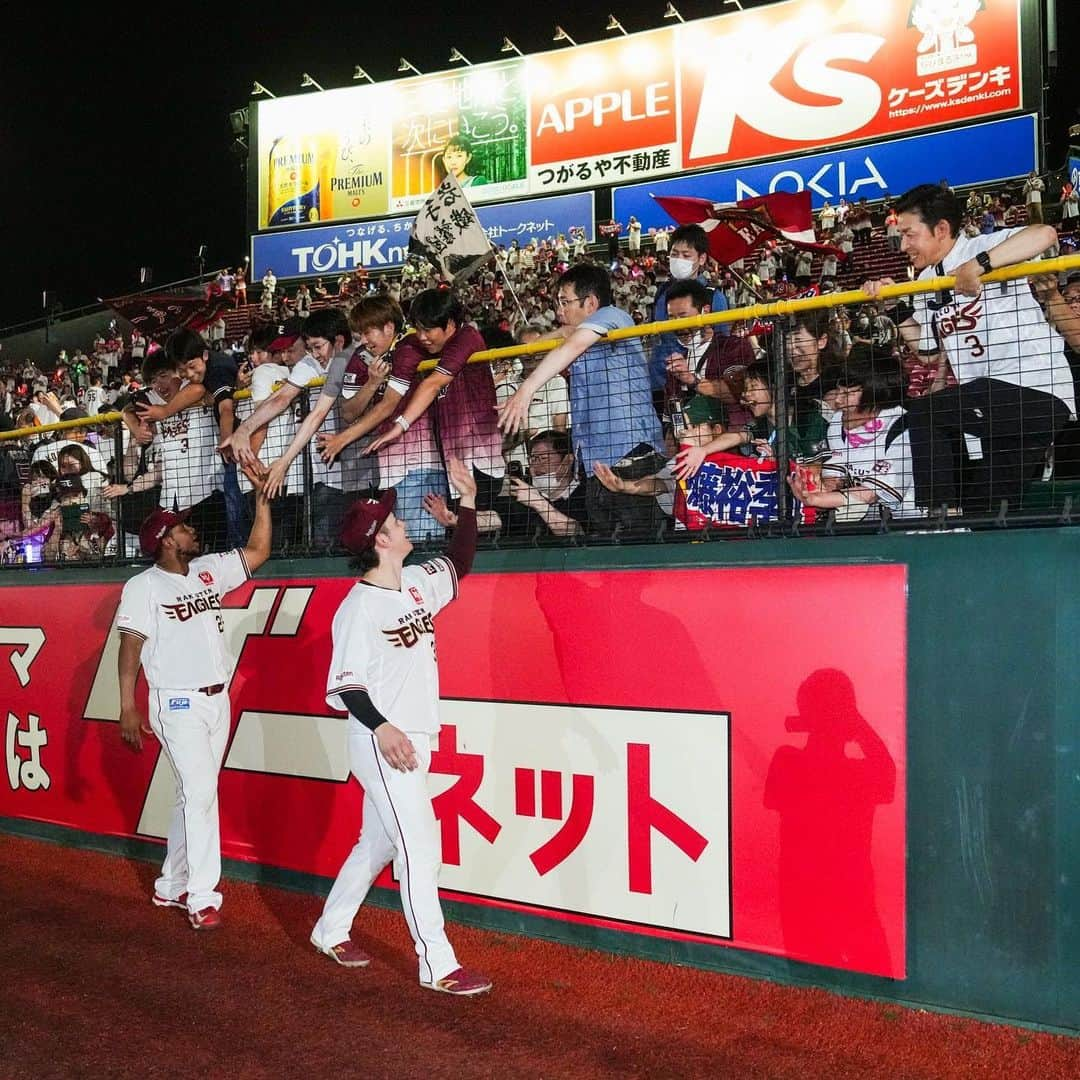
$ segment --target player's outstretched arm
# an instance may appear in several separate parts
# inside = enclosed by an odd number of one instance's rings
[[[122,740],[134,751],[142,751],[142,735],[151,733],[136,705],[135,698],[135,689],[141,658],[143,639],[135,634],[121,633],[118,667],[121,700],[120,731]]]
[[[266,493],[267,478],[257,469],[247,465],[242,465],[245,474],[255,489],[255,517],[247,542],[242,553],[249,571],[253,573],[270,557],[272,538],[272,524],[269,499]]]
[[[450,480],[460,496],[456,526],[446,555],[453,564],[459,580],[470,571],[475,554],[477,538],[477,516],[475,506],[477,487],[471,466],[454,457],[450,457],[447,463]]]

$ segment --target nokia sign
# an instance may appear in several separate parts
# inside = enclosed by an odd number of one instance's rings
[[[839,198],[878,200],[889,194],[896,196],[916,184],[946,179],[954,187],[1020,177],[1037,167],[1036,145],[1037,129],[1036,116],[1028,115],[966,127],[762,164],[756,163],[613,189],[613,216],[623,222],[633,213],[646,229],[671,225],[671,220],[652,199],[652,194],[689,196],[727,202],[779,191],[809,191],[815,209],[828,200],[835,204]]]

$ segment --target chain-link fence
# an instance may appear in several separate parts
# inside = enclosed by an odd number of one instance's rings
[[[559,286],[557,305],[566,326],[548,340],[525,328],[514,346],[504,331],[472,328],[462,317],[409,334],[387,300],[352,310],[350,332],[341,312],[317,313],[303,333],[256,340],[242,365],[213,352],[184,361],[161,349],[145,365],[143,385],[117,412],[0,435],[0,560],[4,565],[117,563],[140,559],[139,525],[156,506],[189,512],[205,551],[242,544],[252,523],[253,483],[218,447],[231,432],[234,454],[257,458],[273,490],[274,550],[294,557],[335,553],[342,520],[351,502],[394,487],[398,513],[416,544],[441,544],[455,520],[455,499],[444,463],[453,454],[473,467],[482,546],[671,542],[855,531],[925,530],[1071,523],[1073,496],[1080,488],[1080,432],[1075,411],[1080,335],[1080,256],[1011,266],[985,275],[979,296],[950,276],[712,313],[713,288],[692,280],[667,287],[669,321],[637,327],[587,275]]]

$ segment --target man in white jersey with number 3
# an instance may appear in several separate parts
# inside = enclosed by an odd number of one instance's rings
[[[133,750],[142,751],[142,735],[155,734],[172,767],[176,784],[176,800],[168,834],[166,855],[153,897],[155,906],[186,908],[192,928],[203,931],[220,927],[221,894],[217,890],[221,869],[218,799],[218,777],[230,729],[228,682],[234,665],[227,649],[220,599],[246,581],[269,557],[271,540],[270,508],[258,477],[248,474],[258,488],[255,519],[245,548],[201,557],[198,535],[187,522],[187,513],[158,508],[142,523],[139,536],[143,553],[155,559],[155,565],[130,579],[124,586],[116,620],[121,637],[119,667],[121,699],[120,736]],[[135,686],[141,663],[149,686],[148,728],[135,702]]]
[[[907,410],[914,479],[914,501],[921,506],[935,508],[943,504],[976,514],[996,513],[1003,499],[1014,509],[1020,505],[1025,485],[1042,469],[1046,451],[1076,409],[1074,386],[1061,335],[1049,324],[1026,279],[984,284],[980,275],[1036,257],[1058,240],[1053,226],[1036,224],[969,238],[961,233],[962,206],[952,191],[939,185],[921,185],[905,193],[896,204],[902,247],[921,281],[952,274],[956,287],[950,292],[914,295],[909,319],[901,321],[900,330],[910,345],[926,355],[939,354],[946,360],[958,384],[909,401]],[[977,454],[966,468],[961,451],[964,435],[978,438]],[[874,296],[891,278],[865,283],[864,288]]]
[[[438,676],[433,618],[457,593],[458,580],[470,570],[476,543],[476,484],[471,469],[452,456],[448,462],[450,478],[461,497],[457,525],[447,554],[415,566],[402,567],[412,548],[403,523],[394,516],[395,490],[389,489],[381,498],[357,502],[348,510],[341,537],[362,576],[336,611],[332,627],[333,652],[325,699],[332,708],[348,711],[350,768],[364,789],[365,803],[361,836],[340,871],[310,938],[314,947],[345,967],[365,967],[371,959],[349,938],[353,920],[376,877],[391,859],[400,885],[402,905],[419,960],[419,980],[423,987],[463,997],[491,990],[488,978],[461,968],[446,936],[438,892],[438,875],[441,864],[440,840],[427,783],[432,744],[438,733]]]

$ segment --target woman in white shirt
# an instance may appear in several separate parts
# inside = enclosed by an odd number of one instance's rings
[[[914,483],[905,411],[902,405],[902,374],[899,363],[891,353],[868,346],[854,346],[849,354],[847,363],[823,374],[822,387],[829,403],[836,409],[828,425],[827,445],[830,455],[821,468],[822,490],[808,491],[802,476],[797,471],[788,479],[794,495],[807,506],[836,510],[839,520],[858,520],[877,513],[874,508],[886,505],[894,518],[916,518],[925,516],[925,510],[914,505]]]

